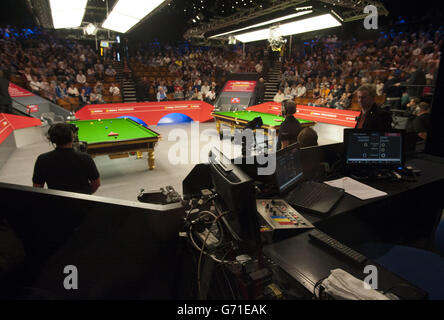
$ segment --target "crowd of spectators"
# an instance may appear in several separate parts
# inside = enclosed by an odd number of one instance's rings
[[[440,28],[419,32],[382,32],[377,40],[359,41],[353,39],[341,41],[337,36],[322,37],[295,46],[288,58],[283,61],[283,66],[279,88],[274,100],[278,102],[283,100],[308,97],[312,99],[311,105],[340,109],[349,109],[354,93],[359,86],[365,84],[372,84],[376,87],[377,95],[387,97],[386,103],[395,108],[405,108],[412,98],[426,98],[431,96],[436,81],[441,55],[440,49],[443,44],[444,30]]]
[[[138,101],[145,101],[149,99],[148,92],[154,92],[157,101],[164,101],[170,98],[176,100],[199,100],[214,103],[222,80],[230,73],[239,73],[250,72],[262,74],[264,70],[263,49],[250,46],[245,53],[239,48],[235,49],[229,48],[217,48],[181,46],[163,46],[151,44],[138,50],[132,60],[131,66],[137,78],[136,92]],[[148,78],[139,70],[155,70],[160,68],[168,72],[168,78],[160,76]]]
[[[102,59],[97,52],[87,45],[83,45],[75,41],[60,39],[50,32],[39,28],[29,29],[7,28],[0,29],[0,67],[10,75],[21,78],[24,85],[33,92],[55,103],[60,99],[75,97],[79,99],[80,106],[92,103],[104,103],[103,95],[120,95],[120,90],[114,83],[107,89],[109,93],[104,91],[103,81],[105,77],[114,77],[116,73],[112,66],[112,61]]]

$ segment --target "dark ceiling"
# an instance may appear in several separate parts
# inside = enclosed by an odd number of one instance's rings
[[[129,32],[127,37],[135,39],[143,39],[180,40],[187,29],[198,24],[191,21],[199,14],[201,21],[205,23],[229,16],[241,10],[261,7],[265,9],[283,0],[171,0],[171,2],[151,17]],[[17,25],[29,26],[38,23],[32,13],[29,7],[26,2],[34,4],[49,3],[49,0],[1,0],[0,25],[12,24]],[[440,7],[441,1],[425,0],[418,2],[414,1],[380,0],[390,13],[389,17],[394,18],[399,16],[420,18],[430,13],[436,14],[441,12]],[[92,22],[100,25],[104,20],[107,14],[107,5],[110,12],[117,0],[89,0],[83,22]],[[46,20],[50,19],[50,15],[46,15]],[[40,26],[45,24],[39,21]]]

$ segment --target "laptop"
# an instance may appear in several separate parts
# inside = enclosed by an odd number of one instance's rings
[[[276,171],[274,176],[276,185],[280,195],[282,195],[285,201],[295,208],[311,213],[319,215],[328,215],[334,207],[344,195],[344,190],[330,186],[326,184],[308,180],[305,177],[302,166],[301,157],[301,152],[298,144],[294,144],[284,149],[280,150],[276,153]]]
[[[358,176],[366,176],[380,172],[402,169],[405,163],[406,145],[407,140],[405,134],[402,130],[396,130],[394,129],[387,131],[367,130],[359,129],[344,129],[345,174],[352,174]]]

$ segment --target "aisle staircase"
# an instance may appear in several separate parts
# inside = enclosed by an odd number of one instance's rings
[[[122,62],[114,61],[113,66],[117,73],[116,77],[118,81],[121,85],[121,92],[123,99],[124,103],[132,102],[136,102],[136,95],[135,84],[131,76],[131,71],[128,66],[126,62]]]
[[[264,102],[268,102],[273,101],[274,97],[278,91],[279,82],[280,82],[279,78],[281,73],[282,62],[278,61],[276,61],[272,68],[270,68],[265,78],[265,82],[264,83],[265,87]]]

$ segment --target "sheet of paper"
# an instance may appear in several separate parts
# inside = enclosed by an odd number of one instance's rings
[[[348,177],[345,177],[340,179],[326,182],[325,183],[331,186],[343,189],[345,190],[345,192],[362,200],[366,200],[380,197],[388,195],[387,193],[381,191],[366,185],[362,183]]]

